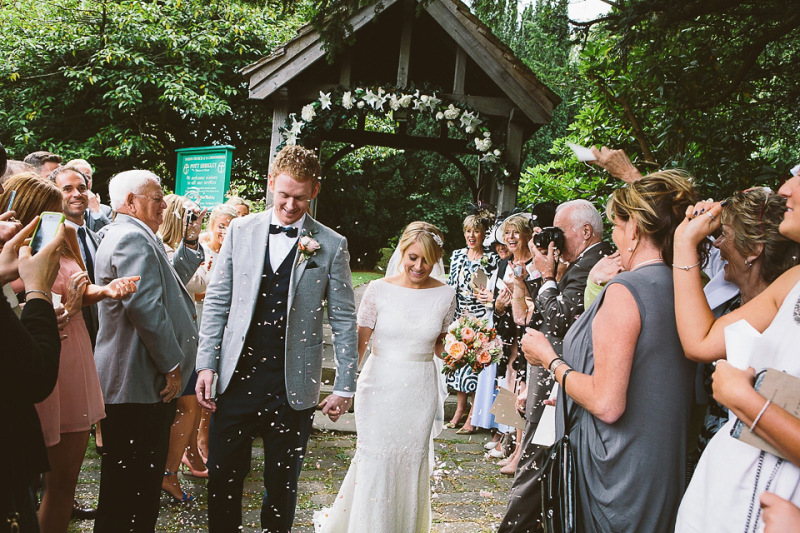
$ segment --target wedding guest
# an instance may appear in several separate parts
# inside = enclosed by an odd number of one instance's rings
[[[246,200],[237,196],[230,196],[224,205],[232,207],[236,210],[238,216],[243,217],[249,215],[251,211],[250,203]]]
[[[481,287],[474,284],[475,276],[480,270],[484,275],[484,279],[488,280],[497,265],[497,255],[484,249],[483,243],[487,232],[491,227],[494,220],[490,212],[481,209],[478,213],[467,216],[462,225],[467,248],[455,250],[451,256],[449,277],[447,283],[456,291],[457,297],[456,316],[468,315],[480,319],[488,316],[492,309],[477,299],[476,293]],[[459,426],[463,417],[467,415],[463,427],[455,433],[459,434],[473,434],[476,430],[472,423],[472,415],[475,408],[475,401],[469,406],[469,398],[473,398],[478,385],[478,377],[467,364],[447,378],[447,386],[457,392],[457,406],[453,418],[445,427],[454,428]],[[481,411],[485,410],[487,414],[492,403],[486,404],[486,399],[482,398]],[[492,377],[487,374],[487,378],[493,381]]]
[[[721,305],[719,309],[713,310],[714,316],[719,317],[744,305],[766,289],[771,283],[787,270],[800,262],[800,245],[783,236],[779,230],[786,208],[786,199],[766,188],[756,187],[733,195],[727,199],[727,204],[721,215],[721,233],[713,244],[720,252],[721,259],[725,261],[724,272],[725,280],[734,284],[739,290],[739,295]],[[703,427],[698,438],[697,449],[698,456],[705,448],[711,438],[728,421],[728,410],[711,398],[711,378],[714,360],[694,359],[704,364],[703,383],[705,391],[709,396]]]
[[[192,368],[192,375],[182,393],[177,399],[176,412],[170,431],[170,437],[162,488],[170,497],[171,503],[187,503],[194,500],[193,496],[183,491],[177,476],[185,454],[189,449],[197,451],[197,439],[201,410],[194,392],[196,384],[196,373]],[[159,227],[158,234],[163,243],[168,259],[172,260],[176,249],[181,245],[190,213],[200,216],[195,211],[198,207],[190,204],[186,197],[171,194],[164,197],[166,205],[164,220]],[[205,292],[208,279],[208,272],[204,265],[210,259],[205,255],[204,263],[200,265],[191,278],[185,285],[187,290],[194,300]],[[190,474],[207,479],[208,473],[204,465],[200,465],[195,469],[189,464]]]
[[[95,356],[106,405],[106,417],[103,422],[104,452],[102,459],[98,511],[94,531],[115,533],[121,530],[153,531],[158,517],[160,489],[168,450],[170,426],[174,419],[176,405],[173,401],[184,389],[191,375],[196,353],[197,335],[193,302],[184,285],[195,272],[203,259],[202,250],[198,250],[197,238],[200,230],[200,217],[187,227],[181,243],[170,261],[156,232],[163,221],[163,212],[166,206],[159,178],[149,171],[131,170],[115,175],[108,186],[112,205],[118,215],[108,228],[97,252],[96,276],[99,283],[120,274],[141,275],[138,291],[124,303],[106,300],[100,303],[100,325]]]
[[[97,232],[105,226],[111,223],[112,216],[112,211],[111,207],[100,202],[100,196],[92,191],[94,170],[90,164],[85,159],[72,159],[65,166],[73,167],[82,172],[87,179],[88,183],[88,201],[84,216],[87,227],[93,232]]]
[[[556,440],[568,432],[576,458],[577,516],[581,532],[671,532],[684,486],[688,427],[693,397],[694,365],[683,356],[672,303],[672,240],[674,231],[697,196],[687,176],[677,171],[656,172],[613,192],[607,207],[608,218],[614,223],[613,238],[626,271],[614,277],[589,309],[585,310],[565,335],[561,357],[542,331],[528,330],[521,344],[528,360],[550,370],[560,386],[556,420]],[[567,427],[563,422],[562,410],[566,410]],[[582,291],[574,297],[582,304]],[[546,279],[553,271],[542,270]],[[567,240],[575,238],[565,231]]]
[[[51,152],[45,151],[37,151],[27,155],[24,159],[24,163],[32,166],[34,170],[40,177],[45,178],[54,170],[59,167],[62,161],[61,157]]]
[[[82,312],[82,305],[90,305],[107,298],[121,299],[135,291],[135,281],[139,278],[122,278],[111,280],[107,286],[93,285],[83,269],[81,257],[69,246],[65,246],[62,252],[58,274],[51,291],[60,296],[67,312],[67,324],[63,331],[58,379],[52,393],[36,406],[41,423],[51,469],[45,476],[45,490],[39,513],[40,526],[43,533],[67,531],[73,507],[76,486],[87,444],[91,426],[104,416],[104,404],[93,356],[91,341]],[[15,211],[22,224],[28,224],[44,211],[61,212],[65,201],[59,188],[51,182],[32,174],[22,174],[10,179],[7,183],[9,190],[0,196],[0,204],[7,201],[11,190],[16,190]],[[74,171],[64,170],[61,183]],[[82,177],[75,175],[80,183],[84,184]]]
[[[332,507],[314,516],[323,533],[358,533],[367,531],[427,533],[431,525],[430,480],[433,437],[440,431],[434,429],[435,415],[443,416],[443,397],[433,356],[444,352],[443,339],[452,321],[456,306],[456,296],[452,288],[431,277],[431,272],[443,253],[443,235],[437,227],[424,222],[412,222],[405,230],[398,245],[402,258],[402,273],[371,282],[362,299],[358,314],[359,358],[363,359],[370,339],[373,344],[372,352],[358,379],[358,392],[355,409],[358,438],[356,453]],[[417,408],[410,410],[397,410],[396,406],[406,404],[413,397]],[[395,415],[387,418],[386,411],[393,411]]]
[[[760,515],[755,508],[757,499],[766,490],[796,505],[800,504],[800,431],[800,421],[759,394],[753,386],[756,371],[772,368],[800,378],[800,360],[797,356],[797,347],[800,340],[797,311],[800,299],[800,266],[793,267],[781,275],[757,296],[739,308],[716,319],[704,301],[701,278],[695,264],[699,259],[691,247],[719,228],[724,207],[719,203],[702,202],[686,210],[687,218],[676,231],[674,265],[675,301],[680,337],[688,358],[711,360],[726,357],[725,328],[743,319],[761,334],[750,352],[747,370],[741,370],[723,361],[718,361],[713,376],[714,398],[734,415],[711,439],[700,460],[679,509],[676,532],[714,532],[742,529],[758,531]],[[800,176],[794,175],[777,192],[787,199],[785,213],[779,227],[781,234],[795,242],[800,242]],[[743,431],[753,432],[774,446],[788,461],[755,447],[740,442],[730,434],[737,419],[746,426]]]
[[[41,426],[34,404],[50,395],[57,381],[61,344],[50,290],[57,276],[61,251],[64,247],[65,233],[63,226],[59,228],[55,238],[35,255],[23,243],[34,231],[39,218],[34,218],[28,225],[3,242],[0,252],[0,284],[5,285],[19,278],[27,288],[26,303],[19,319],[5,298],[0,298],[0,337],[6,345],[0,352],[0,360],[3,370],[2,384],[4,393],[0,402],[0,446],[8,461],[0,473],[0,531],[39,531],[33,486],[40,474],[49,468]]]

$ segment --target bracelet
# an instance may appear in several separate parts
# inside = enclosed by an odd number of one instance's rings
[[[672,267],[681,270],[688,271],[691,269],[700,265],[702,261],[698,261],[696,264],[688,266],[680,266],[673,264],[672,263]]]
[[[562,365],[567,364],[563,359],[559,358],[558,358],[554,360],[556,361],[555,362],[551,362],[549,369],[554,378],[555,378],[555,372],[558,367]]]
[[[515,297],[511,299],[514,301],[524,301],[525,299],[524,295],[523,297]]]
[[[561,386],[564,393],[565,394],[567,394],[566,387],[566,381],[567,377],[573,370],[572,368],[568,368],[564,373],[562,376],[562,382]]]
[[[562,357],[558,357],[558,356],[551,361],[548,367],[548,370],[552,371],[552,367],[555,362],[558,361],[564,361]]]
[[[757,424],[769,405],[771,404],[771,399],[768,399],[754,420],[752,424],[749,429],[752,433]]]
[[[33,293],[37,293],[43,295],[46,299],[52,303],[52,295],[44,291],[36,289],[30,289],[25,292],[25,295],[26,299],[29,294]]]

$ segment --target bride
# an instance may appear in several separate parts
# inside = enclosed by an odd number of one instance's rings
[[[316,532],[327,533],[376,531],[383,533],[429,532],[431,523],[430,484],[434,419],[442,420],[443,398],[440,394],[440,379],[432,356],[443,351],[443,339],[455,312],[455,293],[453,289],[432,277],[431,272],[443,254],[443,236],[436,226],[423,222],[413,222],[406,227],[398,245],[401,258],[399,274],[374,281],[366,289],[358,313],[359,360],[363,359],[369,340],[373,341],[372,352],[359,377],[355,405],[355,414],[358,433],[356,453],[332,507],[316,513],[314,517]]]

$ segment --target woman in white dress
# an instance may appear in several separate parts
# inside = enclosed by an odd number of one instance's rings
[[[402,258],[400,274],[371,282],[364,295],[358,313],[359,356],[363,359],[369,340],[373,343],[372,352],[359,377],[355,402],[355,412],[358,435],[356,453],[332,507],[316,513],[314,518],[316,530],[323,533],[351,532],[422,533],[430,531],[430,476],[432,469],[432,440],[441,428],[443,413],[443,400],[438,373],[432,357],[443,352],[443,338],[454,316],[456,295],[452,288],[431,277],[431,271],[442,255],[443,236],[437,227],[424,222],[412,222],[405,230],[398,245]]]
[[[715,320],[705,301],[696,256],[689,248],[719,227],[723,204],[703,202],[691,208],[675,235],[673,272],[678,333],[687,356],[693,359],[726,357],[725,328],[743,319],[760,333],[749,354],[748,370],[740,370],[724,361],[719,361],[713,376],[714,399],[730,409],[731,418],[712,438],[702,456],[679,508],[676,527],[677,532],[720,533],[732,531],[763,531],[759,506],[759,498],[778,499],[765,495],[767,491],[800,506],[800,423],[798,419],[760,395],[753,387],[756,372],[770,367],[800,378],[800,266],[789,269],[757,296],[738,309]],[[780,188],[779,194],[787,198],[787,210],[779,227],[781,234],[800,243],[800,176],[796,175]],[[731,429],[738,418],[746,427],[743,432],[753,432],[773,445],[788,461],[731,437]],[[729,344],[728,355],[733,355]]]

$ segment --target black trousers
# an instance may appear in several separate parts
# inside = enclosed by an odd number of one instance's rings
[[[264,447],[264,493],[261,512],[261,528],[266,533],[288,533],[294,520],[297,497],[297,486],[312,426],[315,408],[296,411],[287,402],[284,380],[284,370],[260,368],[245,378],[236,377],[216,402],[217,409],[211,418],[210,426],[208,468],[209,472],[208,493],[209,533],[239,532],[242,521],[242,501],[244,480],[250,470],[252,443],[256,436],[262,436]]]
[[[547,448],[535,445],[531,441],[537,425],[527,422],[523,435],[521,456],[509,494],[509,500],[505,515],[498,529],[498,533],[531,533],[542,531],[541,519],[542,505],[540,478],[540,469],[546,453]]]
[[[176,400],[168,403],[144,404],[106,404],[106,418],[102,421],[104,452],[101,462],[101,475],[98,510],[94,528],[94,533],[119,533],[123,532],[150,533],[154,531],[159,512],[161,486],[169,443],[170,428],[176,412]]]

